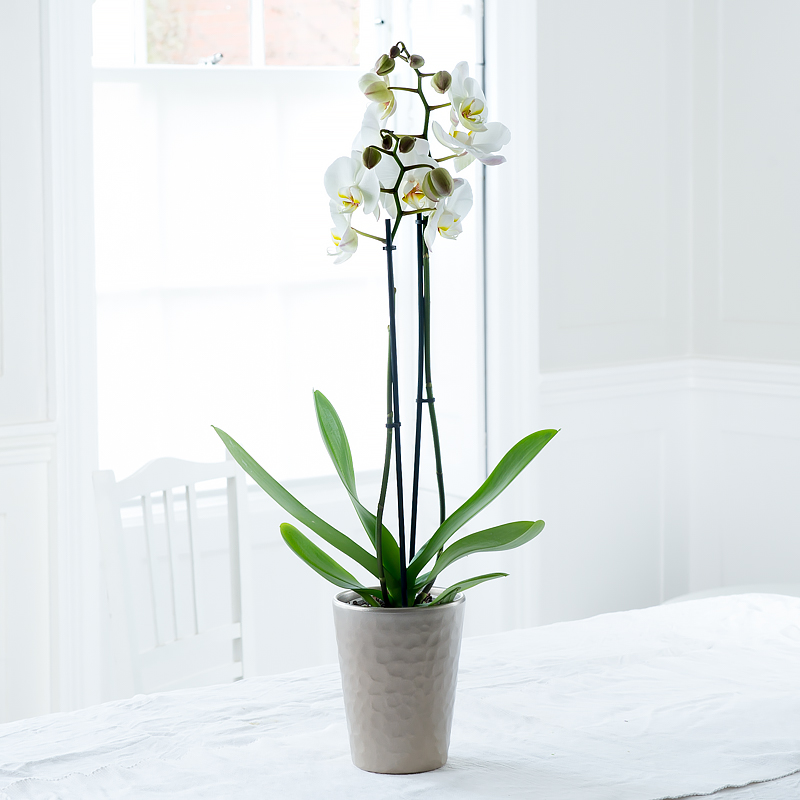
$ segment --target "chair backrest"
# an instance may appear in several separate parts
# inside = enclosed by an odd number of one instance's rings
[[[252,606],[250,540],[248,530],[245,474],[234,460],[211,464],[163,458],[151,462],[128,478],[117,482],[112,470],[95,472],[93,478],[111,615],[114,664],[111,691],[113,697],[230,682],[254,674],[254,647],[250,637]],[[209,626],[202,617],[199,527],[197,483],[226,478],[226,490],[216,496],[216,511],[226,499],[230,585],[230,618]],[[147,605],[152,605],[152,642],[142,642],[139,621]],[[125,515],[135,515],[142,557],[137,560],[131,553],[132,526],[123,524]],[[186,533],[178,543],[179,515]],[[179,608],[185,612],[179,626]],[[179,571],[184,578],[180,586],[177,579]]]

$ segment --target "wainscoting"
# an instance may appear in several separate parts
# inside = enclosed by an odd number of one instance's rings
[[[7,435],[8,428],[0,429],[0,721],[49,712],[51,695],[51,568],[49,487],[52,482],[52,466],[55,438],[52,434],[32,432],[26,425],[27,435]]]
[[[695,359],[542,375],[540,400],[543,420],[562,428],[539,479],[542,514],[549,524],[539,543],[537,624],[658,603],[685,592],[744,583],[797,581],[800,577],[800,528],[797,489],[800,484],[800,367]]]

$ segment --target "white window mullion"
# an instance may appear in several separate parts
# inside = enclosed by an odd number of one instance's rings
[[[134,62],[136,66],[143,66],[148,63],[147,40],[147,17],[146,0],[134,0],[133,5],[134,27]]]
[[[264,5],[263,0],[250,0],[250,52],[251,66],[259,67],[265,65],[265,34]]]

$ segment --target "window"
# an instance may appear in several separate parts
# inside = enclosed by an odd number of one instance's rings
[[[96,0],[93,9],[94,39],[94,67],[154,64],[244,66],[357,66],[358,60],[360,0],[178,0]]]
[[[95,4],[95,165],[100,461],[123,477],[158,455],[217,461],[223,450],[210,425],[224,427],[282,480],[331,474],[332,470],[313,421],[312,388],[321,389],[336,406],[348,430],[357,470],[377,470],[382,466],[387,312],[384,255],[378,243],[363,242],[357,257],[338,267],[326,256],[330,224],[322,176],[333,159],[348,152],[365,107],[356,82],[363,68],[353,64],[359,42],[370,50],[367,69],[401,22],[418,30],[418,48],[448,68],[474,49],[476,24],[469,3],[454,12],[445,0],[388,4],[393,16],[382,20],[379,7],[354,0],[292,2],[228,0],[98,0]],[[482,431],[480,208],[478,203],[457,246],[441,240],[434,259],[434,366],[449,487],[473,486],[484,462],[473,457]],[[404,340],[400,357],[405,395],[414,394],[414,289],[412,269],[398,270],[398,292]],[[414,252],[409,225],[397,254],[412,259]],[[413,406],[403,412],[413,436]],[[477,198],[480,175],[470,167]]]

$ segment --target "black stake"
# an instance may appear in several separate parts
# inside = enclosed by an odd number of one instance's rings
[[[395,248],[392,243],[391,219],[386,219],[386,244],[383,249],[387,252],[387,265],[389,300],[391,357],[394,413],[394,419],[390,426],[394,428],[395,437],[398,526],[399,538],[401,599],[403,607],[408,606],[408,598],[406,568],[407,564],[404,522],[402,469],[401,454],[399,400],[397,360],[395,293],[392,252]]]
[[[409,559],[413,559],[415,550],[418,504],[422,417],[424,372],[425,322],[425,306],[423,288],[423,253],[424,241],[423,237],[425,220],[420,212],[416,219],[418,266],[417,264],[418,280],[418,376],[414,460],[409,553]]]

